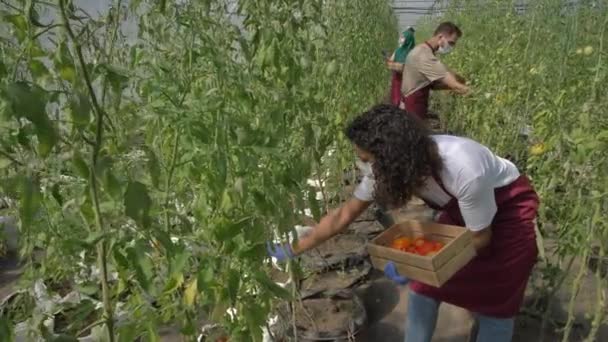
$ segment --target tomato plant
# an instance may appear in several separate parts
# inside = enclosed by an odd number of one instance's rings
[[[604,259],[608,248],[608,226],[605,219],[608,209],[606,186],[608,182],[608,121],[603,109],[608,105],[608,98],[602,86],[608,79],[606,60],[608,41],[608,15],[605,2],[572,4],[543,0],[512,8],[501,1],[488,1],[483,4],[473,1],[450,2],[450,8],[442,18],[454,21],[463,29],[464,35],[457,48],[445,61],[450,67],[466,76],[474,91],[470,97],[462,98],[449,95],[435,96],[433,102],[449,130],[471,137],[489,146],[500,155],[508,157],[530,177],[541,198],[537,235],[541,261],[533,276],[541,279],[540,285],[534,289],[551,300],[570,274],[574,278],[568,307],[569,317],[564,330],[564,340],[568,340],[574,316],[573,309],[590,256]],[[588,339],[593,341],[605,316],[602,311],[606,304],[605,292],[608,288],[605,278],[595,270],[595,293],[597,306],[588,310],[594,313]],[[422,36],[436,25],[436,18],[428,18],[424,29],[418,30]],[[575,258],[581,262],[578,270],[572,269]]]
[[[384,48],[394,46],[397,24],[386,1],[287,1],[275,2],[214,0],[208,1],[108,1],[97,12],[72,0],[35,1],[3,1],[0,5],[0,111],[4,117],[0,139],[0,169],[2,192],[19,203],[8,212],[19,217],[23,254],[29,261],[23,284],[27,289],[42,280],[51,292],[75,291],[86,295],[104,308],[92,318],[107,340],[157,339],[159,326],[176,325],[184,336],[194,340],[200,320],[221,324],[233,340],[260,340],[269,313],[278,299],[289,300],[291,295],[268,278],[265,241],[287,234],[305,208],[321,216],[337,187],[344,168],[352,164],[352,156],[339,132],[348,118],[379,100],[386,91],[387,73],[378,54]],[[41,328],[49,313],[32,310],[26,323],[43,336],[54,333]],[[320,201],[305,180],[315,177],[327,185],[327,197]],[[61,332],[75,337],[82,332],[65,328]],[[40,250],[45,257],[34,258]]]

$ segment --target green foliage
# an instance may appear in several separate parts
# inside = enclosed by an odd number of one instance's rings
[[[45,258],[29,269],[26,277],[74,288],[104,303],[103,319],[118,315],[122,321],[118,326],[103,325],[112,335],[110,340],[158,339],[156,327],[177,323],[187,336],[197,334],[193,324],[201,318],[219,322],[238,340],[260,339],[262,325],[276,300],[291,297],[264,274],[265,241],[292,229],[297,214],[310,205],[319,216],[322,206],[308,194],[306,179],[317,174],[336,174],[350,162],[350,152],[340,133],[346,120],[385,95],[388,76],[378,52],[395,44],[396,24],[388,3],[382,0],[265,2],[245,0],[235,3],[228,0],[164,2],[145,1],[115,2],[100,16],[91,17],[70,1],[62,0],[56,3],[10,1],[0,7],[10,37],[0,30],[0,111],[6,119],[0,127],[0,155],[7,158],[0,172],[3,192],[19,202],[19,214],[26,255],[38,247],[46,251]],[[68,329],[59,339],[78,333]],[[236,308],[235,316],[226,315],[229,308]],[[328,150],[342,151],[329,157]],[[74,278],[85,281],[75,287]]]
[[[474,1],[449,2],[453,7],[444,17],[461,25],[464,35],[457,48],[445,61],[449,66],[468,78],[474,93],[467,97],[439,96],[434,99],[450,130],[469,136],[490,146],[500,155],[510,157],[529,175],[541,197],[540,230],[545,241],[556,241],[545,246],[548,257],[539,273],[545,274],[551,271],[551,276],[543,280],[541,288],[548,292],[560,286],[563,272],[570,272],[570,268],[563,265],[572,257],[584,257],[595,248],[604,256],[608,247],[608,224],[596,218],[608,214],[608,197],[605,190],[608,183],[608,117],[604,114],[608,101],[603,85],[608,81],[608,69],[606,63],[608,40],[608,4],[602,0],[592,5],[582,1],[580,6],[547,0],[530,2],[525,12],[519,13],[501,1],[478,2]],[[598,306],[606,305],[600,294],[607,289],[606,281],[598,277]],[[429,20],[424,31],[429,31],[437,22]],[[531,134],[526,138],[522,133],[531,128]],[[578,291],[573,288],[572,295],[575,299]]]

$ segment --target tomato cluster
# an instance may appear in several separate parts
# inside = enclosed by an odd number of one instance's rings
[[[400,237],[391,242],[391,248],[397,249],[405,252],[419,255],[424,256],[431,256],[437,253],[444,245],[443,243],[435,241],[430,241],[420,237],[419,238],[411,239],[407,237]]]

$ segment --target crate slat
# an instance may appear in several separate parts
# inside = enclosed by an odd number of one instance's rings
[[[472,234],[467,228],[439,224],[432,222],[422,222],[411,220],[396,224],[372,240],[367,247],[374,267],[382,270],[388,261],[393,261],[400,272],[410,278],[434,286],[440,286],[444,283],[475,256],[475,251],[472,244]],[[439,241],[445,243],[444,247],[433,256],[421,256],[393,249],[389,246],[395,239],[402,236],[411,238],[422,237],[431,241]]]

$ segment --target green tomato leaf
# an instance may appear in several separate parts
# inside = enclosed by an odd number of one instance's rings
[[[165,294],[169,294],[174,292],[179,288],[181,287],[184,281],[184,279],[183,274],[176,274],[178,275],[171,276],[167,282],[163,291]]]
[[[0,169],[2,169],[6,168],[12,164],[12,161],[9,159],[2,156],[0,156]]]
[[[103,232],[99,231],[95,231],[95,232],[90,233],[84,241],[84,243],[88,244],[91,248],[93,246],[103,239],[108,236],[108,233]]]
[[[122,184],[114,175],[109,169],[103,175],[102,179],[102,183],[105,190],[115,199],[119,199],[122,195]]]
[[[13,331],[12,327],[13,325],[5,315],[1,316],[0,317],[0,336],[6,337],[6,342],[13,342],[14,340],[13,336]]]
[[[214,237],[215,235],[216,240],[221,242],[230,241],[244,230],[249,228],[250,224],[251,216],[246,217],[242,218],[237,221],[226,224],[220,224],[216,225],[214,232]]]
[[[45,76],[49,74],[49,72],[47,68],[40,60],[32,59],[29,64],[30,70],[31,73],[34,78],[37,78]]]
[[[155,235],[155,239],[159,241],[162,246],[167,252],[168,255],[172,255],[175,253],[176,249],[175,244],[171,241],[170,236],[167,232],[160,230],[159,230],[154,233]]]
[[[140,285],[144,290],[149,291],[151,285],[152,271],[152,266],[145,253],[143,250],[141,245],[136,245],[135,247],[131,247],[127,249],[127,256],[130,262],[130,267],[135,270],[135,276]]]
[[[143,227],[149,226],[150,222],[149,214],[152,202],[145,185],[139,182],[136,181],[128,183],[124,198],[125,211],[126,215],[134,220]]]
[[[8,71],[5,64],[1,61],[0,62],[0,79],[2,79],[8,75]]]
[[[80,292],[85,294],[89,296],[93,296],[99,293],[101,289],[100,289],[100,285],[92,283],[88,283],[86,284],[76,285],[77,290]]]
[[[202,285],[211,283],[214,279],[215,274],[214,273],[214,268],[210,265],[206,265],[200,269],[198,273],[198,284]]]
[[[262,272],[257,272],[255,278],[260,284],[264,288],[277,297],[285,300],[289,300],[291,298],[291,294],[285,289],[280,286],[270,279],[266,273]]]
[[[197,278],[193,278],[188,284],[184,292],[184,302],[186,306],[191,307],[193,306],[196,299],[198,293],[198,289]]]
[[[333,76],[337,71],[338,67],[336,60],[332,60],[331,62],[327,64],[326,68],[325,73],[327,77]]]
[[[241,280],[241,274],[236,270],[233,269],[229,270],[227,286],[227,292],[232,302],[236,302],[236,301]]]
[[[149,338],[145,341],[154,342],[160,342],[160,338],[157,332],[158,328],[154,322],[150,322],[147,327],[148,337]]]
[[[14,116],[18,118],[24,117],[34,124],[36,134],[39,141],[39,152],[43,157],[48,155],[58,140],[57,133],[52,123],[46,114],[46,109],[47,93],[42,89],[36,86],[31,86],[24,82],[14,82],[7,85],[4,90],[5,96],[10,104]]]
[[[84,128],[90,123],[91,117],[90,113],[91,111],[91,105],[88,96],[80,92],[71,98],[70,105],[70,116],[76,127],[80,129]]]
[[[319,204],[316,198],[316,191],[314,187],[309,187],[307,195],[309,207],[310,207],[314,220],[318,222],[319,221],[321,217],[321,213],[320,209]]]
[[[65,65],[59,68],[59,74],[60,78],[73,84],[75,82],[76,78],[76,72],[73,66],[69,65]]]
[[[173,258],[170,265],[170,272],[173,274],[182,273],[187,263],[191,253],[184,249]]]
[[[72,336],[65,334],[56,334],[58,335],[54,335],[51,340],[53,342],[78,342],[78,339]]]
[[[158,160],[155,153],[150,149],[146,149],[147,159],[148,159],[147,164],[148,170],[150,174],[153,186],[157,188],[159,187],[160,171],[161,173],[160,168]]]
[[[64,203],[64,200],[60,192],[59,185],[58,183],[54,183],[51,189],[51,193],[53,197],[61,207]]]
[[[39,186],[37,182],[29,178],[21,178],[21,198],[19,210],[20,218],[23,227],[28,228],[32,223],[40,207],[42,196],[40,192]]]
[[[119,94],[126,85],[129,78],[126,76],[127,72],[117,67],[105,64],[99,65],[104,71],[105,69],[105,74],[112,88],[115,93]]]
[[[9,22],[14,25],[16,32],[15,32],[17,37],[19,41],[23,41],[24,39],[27,35],[27,21],[26,19],[23,15],[17,14],[13,15],[7,15],[3,18],[8,22]]]
[[[115,262],[119,267],[119,271],[126,272],[130,271],[129,270],[129,263],[127,258],[119,249],[115,248],[114,250],[113,248],[113,257]]]
[[[88,180],[90,171],[89,166],[84,160],[80,154],[76,151],[75,150],[72,160],[75,172],[83,179]]]
[[[137,341],[138,332],[137,325],[134,323],[129,323],[131,324],[126,324],[119,327],[118,330],[118,341],[121,342],[128,342]]]

